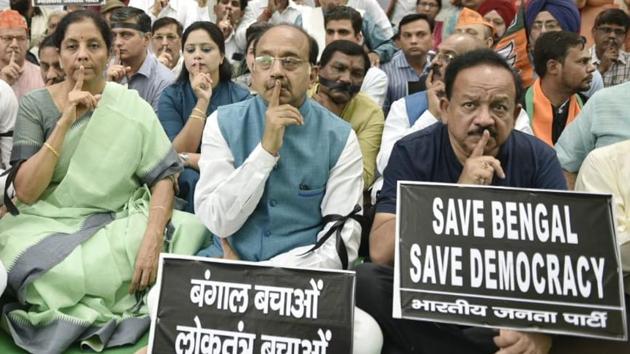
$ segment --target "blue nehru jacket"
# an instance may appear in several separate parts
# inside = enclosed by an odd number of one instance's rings
[[[319,233],[324,225],[320,209],[331,169],[335,166],[345,146],[351,130],[350,125],[308,97],[299,110],[304,119],[304,126],[287,126],[282,147],[279,152],[280,158],[268,178],[263,195],[256,208],[242,227],[229,240],[242,259],[252,261],[263,261],[297,247],[315,244]],[[267,109],[265,101],[258,96],[248,100],[218,108],[218,122],[220,130],[232,153],[235,167],[242,165],[257,145],[261,142],[264,131],[265,114]],[[215,236],[215,244],[200,252],[204,256],[219,256],[222,252]]]

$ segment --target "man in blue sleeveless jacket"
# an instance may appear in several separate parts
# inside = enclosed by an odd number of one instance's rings
[[[318,51],[315,42],[302,29],[289,25],[277,25],[263,33],[255,48],[255,60],[252,76],[253,85],[260,95],[246,101],[221,107],[209,117],[203,133],[200,162],[200,177],[195,196],[195,210],[202,222],[217,236],[213,245],[201,251],[200,255],[212,257],[235,257],[250,261],[260,261],[285,266],[337,269],[346,268],[356,259],[360,240],[360,224],[354,219],[362,202],[362,158],[357,138],[350,125],[307,96],[307,90],[317,76],[315,64]],[[354,352],[380,353],[382,336],[375,322],[367,314],[355,311],[355,332],[362,337],[355,341]],[[335,232],[333,225],[341,231]]]

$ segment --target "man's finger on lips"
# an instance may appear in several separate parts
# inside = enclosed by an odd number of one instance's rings
[[[276,80],[273,88],[271,98],[269,104],[270,107],[277,107],[279,106],[279,102],[281,90],[282,86],[279,80]]]
[[[489,135],[490,135],[488,130],[484,130],[480,139],[473,150],[470,156],[471,157],[478,157],[483,156],[484,151],[487,143],[489,139]]]

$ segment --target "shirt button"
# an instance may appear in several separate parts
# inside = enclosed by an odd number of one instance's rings
[[[275,207],[277,205],[277,201],[272,199],[269,203],[271,207]]]

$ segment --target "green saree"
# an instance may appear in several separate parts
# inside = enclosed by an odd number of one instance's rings
[[[181,165],[151,106],[140,98],[136,92],[114,83],[107,83],[97,109],[93,113],[78,120],[67,133],[61,154],[50,184],[38,201],[31,205],[17,204],[20,214],[16,216],[8,215],[0,220],[0,259],[8,270],[7,292],[17,300],[2,306],[2,327],[10,334],[17,345],[30,352],[43,353],[60,353],[77,341],[97,351],[109,347],[133,343],[145,333],[150,323],[142,296],[128,295],[128,287],[134,270],[135,260],[147,224],[150,199],[149,186],[180,171]],[[39,150],[60,115],[46,89],[36,91],[23,98],[18,116],[12,161],[27,159]],[[183,254],[195,254],[209,234],[193,214],[175,212],[166,233],[165,251]]]

